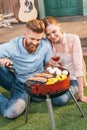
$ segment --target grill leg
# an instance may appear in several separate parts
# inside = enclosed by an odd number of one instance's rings
[[[81,113],[83,117],[85,117],[83,112],[77,101],[70,88],[69,87],[69,92],[71,95],[78,108]]]
[[[55,126],[53,114],[52,107],[51,98],[50,100],[49,95],[47,95],[46,101],[48,109],[48,113],[50,118],[51,130],[55,130]]]
[[[30,103],[30,96],[28,94],[28,100],[26,105],[25,116],[25,125],[27,123],[28,115],[28,111]]]

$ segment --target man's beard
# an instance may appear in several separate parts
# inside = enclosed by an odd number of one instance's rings
[[[34,45],[32,42],[30,43],[27,42],[27,40],[25,40],[25,49],[30,53],[34,53],[36,50],[38,46],[39,45]]]

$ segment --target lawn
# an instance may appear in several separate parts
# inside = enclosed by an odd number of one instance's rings
[[[47,106],[45,101],[38,103],[36,103],[32,102],[28,113],[28,122],[26,124],[24,123],[25,119],[25,113],[24,113],[19,117],[15,119],[12,120],[4,118],[1,114],[0,117],[0,130],[51,130],[49,117],[48,114]],[[71,101],[69,101],[65,106],[59,107],[55,107],[57,106],[51,105],[53,106],[53,110],[54,118],[55,122],[56,130],[87,130],[87,104],[85,103],[79,102],[79,104],[81,107],[85,115],[85,118],[81,117],[81,114],[76,106],[76,105],[72,99]],[[8,94],[8,91],[5,90],[0,88],[1,93],[2,91],[6,96],[10,96]],[[87,86],[85,89],[85,95],[87,95]]]

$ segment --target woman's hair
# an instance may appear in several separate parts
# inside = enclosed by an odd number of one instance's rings
[[[31,20],[27,22],[26,27],[31,30],[37,33],[43,33],[45,29],[45,26],[43,20],[35,19],[36,20]]]
[[[43,19],[45,26],[46,27],[50,25],[51,24],[59,25],[57,24],[61,25],[60,24],[57,19],[51,16],[48,16]]]

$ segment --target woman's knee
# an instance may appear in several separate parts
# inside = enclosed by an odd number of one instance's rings
[[[39,98],[32,97],[31,100],[37,103],[43,101],[43,99]]]
[[[26,105],[25,101],[22,99],[18,99],[14,104],[9,107],[7,107],[9,108],[5,110],[4,115],[6,118],[11,118],[9,119],[15,118],[22,114],[25,109]]]
[[[78,86],[70,86],[71,92],[72,90],[73,95],[76,95],[79,91],[79,90]]]
[[[64,105],[71,99],[71,95],[68,93],[69,94],[65,94],[61,96],[54,98],[52,100],[54,104],[55,105],[59,105],[60,106]]]

